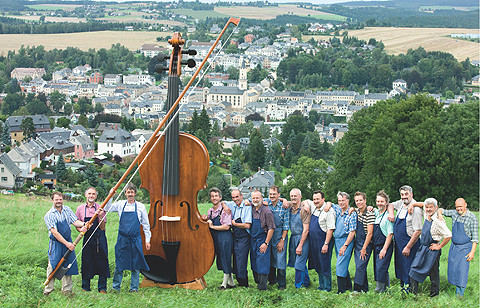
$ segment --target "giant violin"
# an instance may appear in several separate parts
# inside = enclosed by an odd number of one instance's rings
[[[198,191],[205,188],[210,162],[208,152],[205,146],[199,139],[192,135],[179,132],[179,123],[177,114],[178,104],[213,50],[229,23],[238,24],[238,19],[231,18],[206,57],[181,94],[179,92],[181,65],[186,64],[192,68],[195,64],[194,60],[182,61],[182,54],[196,54],[191,51],[182,49],[184,42],[179,33],[174,34],[169,41],[173,48],[169,64],[167,107],[170,111],[167,115],[169,121],[162,136],[153,135],[154,141],[147,143],[138,158],[143,162],[139,170],[142,186],[150,192],[150,202],[149,219],[152,236],[150,241],[151,247],[149,251],[144,248],[145,258],[151,270],[141,272],[146,277],[155,282],[172,284],[192,282],[204,276],[210,268],[214,259],[214,246],[208,224],[202,220],[197,205],[197,197]],[[165,57],[159,54],[159,58]]]

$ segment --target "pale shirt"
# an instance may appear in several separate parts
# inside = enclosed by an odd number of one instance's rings
[[[432,215],[431,220],[432,222],[430,232],[433,239],[433,240],[438,242],[447,237],[451,237],[452,235],[451,231],[449,229],[446,224],[445,220],[439,220],[436,212]],[[427,219],[427,214],[425,213],[424,217],[426,221]]]
[[[125,200],[121,200],[116,202],[112,204],[110,199],[105,208],[105,212],[118,212],[119,218],[121,218],[122,212],[135,212],[135,204],[136,202],[137,208],[137,215],[140,222],[143,228],[145,236],[145,242],[149,244],[151,236],[150,226],[148,218],[148,214],[144,205],[137,201],[134,203],[130,204]]]
[[[307,200],[308,204],[310,208],[310,213],[318,217],[318,223],[323,232],[327,232],[330,228],[331,229],[335,230],[336,226],[336,217],[335,212],[332,208],[330,211],[326,212],[323,210],[325,206],[325,202],[320,209],[317,208],[311,200]]]
[[[397,218],[404,219],[406,218],[406,228],[407,234],[411,237],[414,232],[422,229],[423,223],[423,216],[422,209],[414,206],[414,210],[413,214],[408,214],[407,209],[409,204],[415,203],[416,201],[412,198],[411,202],[407,205],[404,205],[403,201],[399,200],[392,203],[394,208],[397,212]]]
[[[379,224],[380,229],[382,232],[384,236],[388,236],[389,234],[393,234],[394,230],[394,223],[389,221],[388,218],[388,212],[386,211],[383,213],[379,213],[381,212],[377,209],[374,210],[375,218],[375,224]]]

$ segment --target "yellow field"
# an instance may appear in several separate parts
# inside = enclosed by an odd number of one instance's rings
[[[256,7],[243,6],[221,7],[215,7],[215,11],[226,15],[247,18],[264,20],[273,19],[277,16],[286,14],[303,16],[324,15],[333,15],[331,14],[297,7],[297,5],[290,5],[280,5],[277,7],[262,7],[264,8]]]
[[[0,37],[0,54],[5,55],[8,50],[18,50],[22,45],[27,46],[36,46],[43,45],[46,50],[56,49],[66,49],[66,47],[77,47],[82,50],[86,51],[91,48],[97,49],[104,48],[109,49],[112,44],[119,43],[132,51],[137,50],[144,44],[155,44],[166,47],[168,45],[167,41],[157,42],[155,38],[160,37],[172,36],[173,32],[148,32],[126,31],[102,31],[100,32],[70,33],[64,34],[41,34],[37,35],[23,34],[1,34]]]
[[[450,34],[478,33],[479,30],[471,29],[435,28],[394,28],[373,27],[360,30],[348,31],[350,36],[355,36],[368,42],[369,38],[374,38],[378,41],[381,40],[385,46],[386,51],[392,54],[406,53],[410,48],[415,49],[421,46],[428,51],[443,51],[453,54],[457,60],[463,60],[468,57],[471,60],[480,60],[480,45],[477,43],[459,39],[451,38]]]

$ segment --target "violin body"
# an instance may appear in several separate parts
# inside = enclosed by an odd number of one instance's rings
[[[151,247],[150,251],[144,248],[144,254],[151,269],[147,272],[142,272],[146,277],[157,282],[170,283],[186,283],[202,277],[207,273],[214,261],[214,246],[210,231],[207,223],[201,219],[197,204],[197,197],[198,191],[205,188],[209,167],[209,157],[206,147],[199,139],[192,135],[181,132],[178,137],[179,143],[178,169],[179,183],[178,195],[164,195],[162,192],[164,160],[165,135],[161,136],[156,146],[152,150],[139,170],[142,182],[142,187],[148,190],[150,194],[150,201],[149,219],[152,235],[150,243]],[[164,243],[179,243],[176,260],[170,260],[176,256],[170,256]],[[163,221],[158,219],[165,217],[180,217],[178,221]],[[173,266],[176,272],[172,274]]]

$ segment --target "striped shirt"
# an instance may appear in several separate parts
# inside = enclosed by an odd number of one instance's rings
[[[370,225],[374,225],[375,223],[375,215],[374,211],[367,211],[366,208],[362,214],[358,209],[357,213],[358,217],[358,221],[360,221],[363,225],[365,233],[366,235],[367,233],[367,226]]]
[[[452,222],[459,222],[464,224],[464,228],[465,232],[472,242],[477,243],[479,242],[478,231],[479,230],[478,225],[479,225],[477,217],[467,209],[466,213],[462,216],[455,210],[443,210],[442,214],[447,217],[452,217]]]
[[[61,221],[65,221],[70,225],[76,221],[77,217],[69,207],[64,205],[62,206],[62,210],[59,212],[52,204],[52,208],[45,214],[44,219],[45,222],[48,230],[49,230],[49,235],[50,237],[51,233],[50,229],[53,228],[57,229],[57,223]]]

